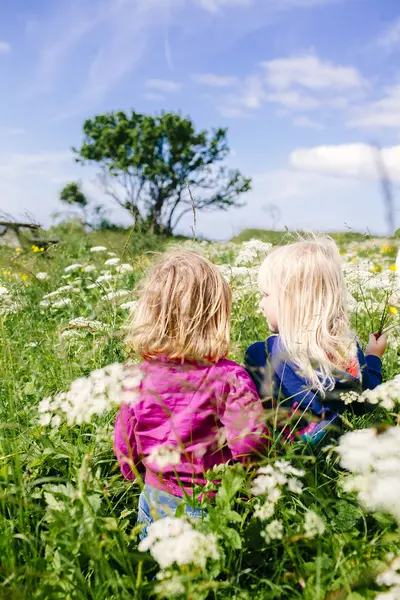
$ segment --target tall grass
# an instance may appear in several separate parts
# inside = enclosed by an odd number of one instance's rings
[[[103,245],[134,266],[134,271],[123,276],[118,286],[133,289],[152,259],[144,252],[161,251],[168,242],[158,238],[136,239],[127,232],[92,233],[83,235],[81,231],[58,231],[60,246],[35,254],[28,245],[21,253],[2,251],[2,284],[9,288],[20,306],[17,312],[0,318],[0,599],[81,600],[125,600],[160,597],[232,599],[301,598],[313,600],[374,598],[377,588],[375,579],[389,552],[400,553],[400,541],[396,523],[389,515],[363,513],[353,496],[344,493],[339,483],[340,470],[333,449],[313,451],[298,442],[290,446],[277,442],[261,464],[284,458],[305,471],[303,494],[285,493],[274,516],[284,524],[283,538],[268,541],[262,535],[266,524],[253,516],[257,504],[250,490],[258,466],[229,468],[221,477],[216,500],[207,507],[209,518],[200,526],[217,534],[221,557],[203,569],[188,566],[179,570],[181,593],[155,592],[157,565],[148,553],[138,552],[137,502],[141,484],[123,481],[113,456],[111,436],[115,414],[109,413],[87,425],[49,429],[39,425],[37,407],[43,397],[67,388],[71,381],[105,365],[126,360],[121,331],[128,314],[115,303],[102,302],[100,292],[87,290],[89,278],[80,271],[70,277],[82,277],[81,290],[72,297],[72,304],[54,311],[39,307],[44,294],[66,283],[64,268],[71,263],[92,263],[100,260],[88,251],[91,246]],[[250,289],[237,295],[233,306],[233,359],[241,361],[246,346],[267,336],[266,323],[256,311],[257,295]],[[60,335],[70,319],[79,315],[106,323],[107,332],[86,334],[70,343]],[[325,534],[311,538],[305,537],[304,522],[308,509],[317,513],[324,522]],[[357,428],[379,422],[394,423],[394,417],[379,411],[359,419],[348,416],[349,426]],[[215,245],[207,249],[217,262],[234,259],[234,246]],[[353,318],[360,338],[365,341],[372,325],[365,311]],[[398,371],[398,351],[392,347],[385,360],[385,378],[392,378]],[[384,261],[378,247],[365,250],[375,262]],[[50,278],[40,281],[33,274],[46,271]]]

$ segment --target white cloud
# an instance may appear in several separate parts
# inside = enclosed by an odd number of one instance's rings
[[[143,94],[143,98],[149,101],[154,102],[161,102],[165,101],[166,97],[161,94],[156,93],[152,92],[148,92]]]
[[[253,111],[259,109],[266,97],[265,91],[263,85],[262,79],[257,75],[251,75],[242,81],[237,92],[227,95],[219,105],[218,110],[222,116],[234,118],[243,117],[247,115],[249,111]]]
[[[206,10],[212,13],[218,13],[222,9],[228,7],[249,7],[253,4],[252,0],[197,0],[197,4]]]
[[[379,46],[386,49],[391,49],[396,46],[400,44],[400,17],[392,23],[387,28],[377,40],[376,43]]]
[[[203,74],[196,74],[192,75],[191,79],[195,82],[204,85],[212,87],[220,88],[229,87],[234,85],[238,82],[238,78],[233,76],[223,76],[210,73],[205,73]]]
[[[322,146],[306,149],[298,149],[290,154],[290,163],[296,169],[320,174],[353,177],[364,179],[376,179],[380,178],[377,150],[369,145],[360,143],[350,144]],[[381,159],[390,177],[397,182],[400,182],[400,146],[382,148],[381,153]]]
[[[145,83],[145,87],[148,89],[166,93],[179,91],[181,89],[182,85],[179,83],[172,81],[160,79],[148,79]]]
[[[185,0],[148,0],[141,2],[134,0],[116,0],[112,2],[79,2],[73,0],[64,4],[65,9],[56,22],[50,21],[43,24],[42,31],[49,32],[51,37],[43,36],[43,49],[38,68],[34,72],[30,93],[40,94],[52,90],[59,82],[68,79],[70,72],[75,72],[78,61],[82,74],[78,81],[83,83],[76,90],[72,89],[66,101],[67,113],[61,118],[67,118],[89,110],[101,102],[107,95],[145,56],[149,46],[155,38],[164,36],[168,26],[170,13],[183,7]],[[89,43],[90,53],[86,51]]]
[[[11,46],[8,42],[4,41],[0,41],[0,54],[7,54],[11,52]]]
[[[311,96],[300,91],[294,90],[290,90],[266,94],[266,99],[270,102],[278,104],[286,108],[293,110],[306,111],[315,109],[320,107],[321,103],[318,99]]]
[[[396,128],[400,127],[400,84],[387,89],[384,97],[377,101],[366,104],[355,109],[351,117],[346,124],[350,127],[359,128]]]
[[[350,100],[361,98],[368,84],[355,68],[338,65],[325,61],[312,54],[295,57],[280,58],[261,63],[262,69],[239,82],[234,92],[226,97],[219,104],[219,113],[232,118],[246,116],[248,112],[258,109],[265,103],[272,103],[291,111],[298,113],[319,110],[326,113],[327,110],[344,110],[349,104]],[[342,91],[342,95],[336,95],[338,89]]]
[[[266,81],[269,86],[278,90],[286,90],[295,85],[299,85],[310,90],[320,90],[328,88],[340,89],[351,88],[360,88],[364,86],[366,82],[355,68],[336,65],[327,61],[323,61],[313,54],[301,56],[277,59],[261,63],[266,72]]]
[[[321,124],[306,116],[298,116],[293,119],[293,122],[295,126],[305,128],[320,130],[324,128]]]

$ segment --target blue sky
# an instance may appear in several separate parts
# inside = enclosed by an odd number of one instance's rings
[[[79,178],[92,201],[105,201],[93,169],[80,167],[73,162],[70,146],[80,144],[82,123],[89,116],[118,108],[153,113],[165,109],[190,114],[198,127],[227,126],[232,153],[228,163],[253,179],[253,190],[245,196],[248,205],[244,209],[198,215],[198,231],[210,237],[229,237],[245,227],[268,227],[272,224],[268,206],[275,203],[280,209],[279,227],[331,230],[349,228],[385,233],[386,227],[374,154],[369,144],[378,141],[398,199],[400,178],[400,6],[398,0],[49,0],[8,2],[0,0],[0,209],[19,219],[28,213],[44,225],[51,223],[51,214],[62,209],[57,196],[65,181]],[[126,223],[126,216],[110,206],[112,217]],[[183,232],[190,233],[190,217],[182,226]],[[400,227],[400,211],[395,214]]]

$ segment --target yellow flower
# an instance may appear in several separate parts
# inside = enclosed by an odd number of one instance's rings
[[[384,244],[381,248],[381,252],[384,253],[390,253],[394,250],[393,246],[386,244]]]
[[[34,245],[32,245],[32,249],[34,253],[35,253],[39,252],[39,250],[38,246]]]
[[[39,250],[40,252],[44,252],[44,248],[42,246]]]
[[[397,315],[398,313],[398,309],[396,307],[392,306],[391,305],[388,309],[389,313],[393,315]]]
[[[373,265],[373,267],[369,270],[374,273],[375,273],[379,271],[380,269],[381,268],[377,265]]]
[[[16,247],[15,249],[16,253],[20,253],[21,252],[21,248],[20,247]]]
[[[26,274],[20,274],[20,277],[22,281],[27,281],[28,279],[28,275]]]
[[[389,266],[389,269],[392,271],[397,271],[397,266],[394,264],[393,264]]]

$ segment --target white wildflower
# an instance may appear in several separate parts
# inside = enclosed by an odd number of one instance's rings
[[[128,290],[120,290],[118,291],[111,292],[103,296],[102,295],[102,300],[112,301],[113,300],[117,300],[124,297],[132,293]]]
[[[298,494],[301,494],[303,490],[303,485],[301,481],[295,478],[292,478],[288,480],[288,482],[287,487],[290,492]]]
[[[9,290],[5,287],[4,286],[0,286],[0,297],[3,296],[8,296],[10,294]]]
[[[390,411],[394,409],[395,405],[399,403],[400,399],[400,375],[396,375],[393,379],[385,382],[373,389],[364,391],[361,395],[361,400],[373,404],[379,404],[383,408]]]
[[[274,520],[266,526],[265,531],[261,535],[266,538],[267,543],[274,540],[279,540],[283,538],[284,528],[282,522],[278,520]]]
[[[253,239],[243,243],[240,251],[236,259],[236,265],[239,266],[248,264],[253,265],[256,263],[261,263],[265,258],[272,248],[272,244],[263,242],[259,240]]]
[[[40,416],[39,420],[39,424],[43,426],[46,426],[50,424],[52,417],[50,413],[44,413]]]
[[[142,375],[140,369],[135,369],[135,374],[133,368],[126,370],[122,364],[113,364],[101,369],[94,370],[87,378],[83,377],[73,381],[68,391],[60,393],[53,397],[43,399],[39,405],[39,414],[59,415],[66,420],[69,425],[90,422],[93,416],[101,414],[111,409],[115,405],[119,405],[127,400],[123,392],[126,378],[129,377],[129,403],[135,402],[135,390],[139,388]],[[136,389],[132,384],[136,379]]]
[[[398,500],[400,496],[400,427],[390,427],[384,432],[378,435],[377,429],[372,428],[347,433],[340,438],[337,450],[341,458],[341,466],[351,472],[353,476],[344,481],[344,486],[347,491],[357,492],[360,504],[366,509],[372,512],[381,511],[389,513],[400,522],[400,504]]]
[[[116,255],[116,253],[111,251],[110,251],[106,253],[108,254],[107,255],[111,257],[115,257]]]
[[[204,569],[208,559],[215,560],[219,560],[219,551],[217,543],[217,537],[213,534],[204,534],[194,529],[193,527],[187,520],[174,517],[166,517],[156,521],[149,525],[147,537],[139,543],[139,550],[143,552],[149,551],[153,557],[159,564],[162,569],[166,569],[176,564],[177,566],[192,565]]]
[[[255,518],[259,518],[261,520],[265,520],[269,519],[274,515],[275,507],[275,503],[270,501],[266,501],[263,505],[257,505],[254,512],[254,516]]]
[[[83,268],[83,272],[88,273],[98,270],[97,269],[95,265],[88,265]]]
[[[61,337],[65,340],[68,340],[73,341],[78,339],[82,339],[86,336],[80,331],[74,330],[68,330],[70,329],[66,330],[61,333]]]
[[[176,596],[182,596],[185,592],[185,588],[178,574],[173,572],[167,571],[160,571],[156,577],[159,582],[155,588],[155,592],[160,596],[164,598],[170,598]]]
[[[340,397],[346,406],[355,402],[358,402],[361,395],[354,391],[348,391],[350,392],[342,393],[341,392]]]
[[[44,272],[40,272],[36,274],[36,278],[39,280],[45,280],[49,278],[48,273]]]
[[[136,309],[138,305],[138,301],[136,300],[132,301],[126,302],[120,305],[120,308],[126,310],[130,310],[128,311],[132,312]]]
[[[43,296],[43,300],[50,299],[55,297],[65,292],[72,291],[74,291],[74,287],[72,285],[68,284],[68,285],[63,286],[52,292],[47,293]]]
[[[116,271],[119,273],[122,273],[133,272],[134,270],[133,266],[127,263],[125,263],[116,267]]]
[[[400,586],[396,586],[387,592],[381,593],[380,593],[375,596],[375,600],[400,600]]]
[[[96,246],[91,248],[90,247],[90,252],[94,253],[107,251],[107,248],[103,246]]]
[[[386,592],[377,595],[376,598],[380,598],[382,600],[400,600],[400,556],[393,558],[393,555],[390,560],[389,568],[378,576],[376,581],[379,586],[391,587],[391,589]]]
[[[120,259],[116,257],[115,258],[111,258],[107,260],[106,260],[104,264],[107,266],[113,266],[118,265],[118,264],[120,261]]]
[[[63,308],[72,304],[72,300],[69,298],[63,298],[51,304],[52,309],[53,308]]]
[[[304,470],[301,470],[294,467],[293,466],[289,461],[285,460],[277,460],[274,464],[274,468],[277,469],[282,473],[286,475],[292,475],[298,477],[303,477],[305,474]]]
[[[167,467],[171,467],[175,466],[179,464],[181,460],[181,456],[179,452],[176,447],[172,446],[165,446],[159,445],[154,447],[153,447],[147,459],[148,462],[155,464],[158,469],[163,470]]]
[[[25,347],[30,348],[36,348],[38,344],[36,343],[38,342],[31,342],[25,345],[27,346]]]
[[[320,536],[324,533],[325,529],[325,525],[322,519],[313,511],[309,510],[306,514],[305,518],[304,527],[305,531],[304,536],[307,538],[312,538]]]
[[[71,272],[78,269],[82,268],[83,265],[78,263],[74,264],[72,264],[66,267],[65,267],[64,271],[67,273]]]
[[[103,331],[107,329],[107,325],[97,320],[89,320],[82,317],[78,317],[69,321],[68,327],[72,328],[83,329],[89,329],[97,331]]]
[[[108,272],[105,273],[97,278],[95,283],[98,284],[104,282],[111,281],[114,279],[114,275],[112,273]]]

